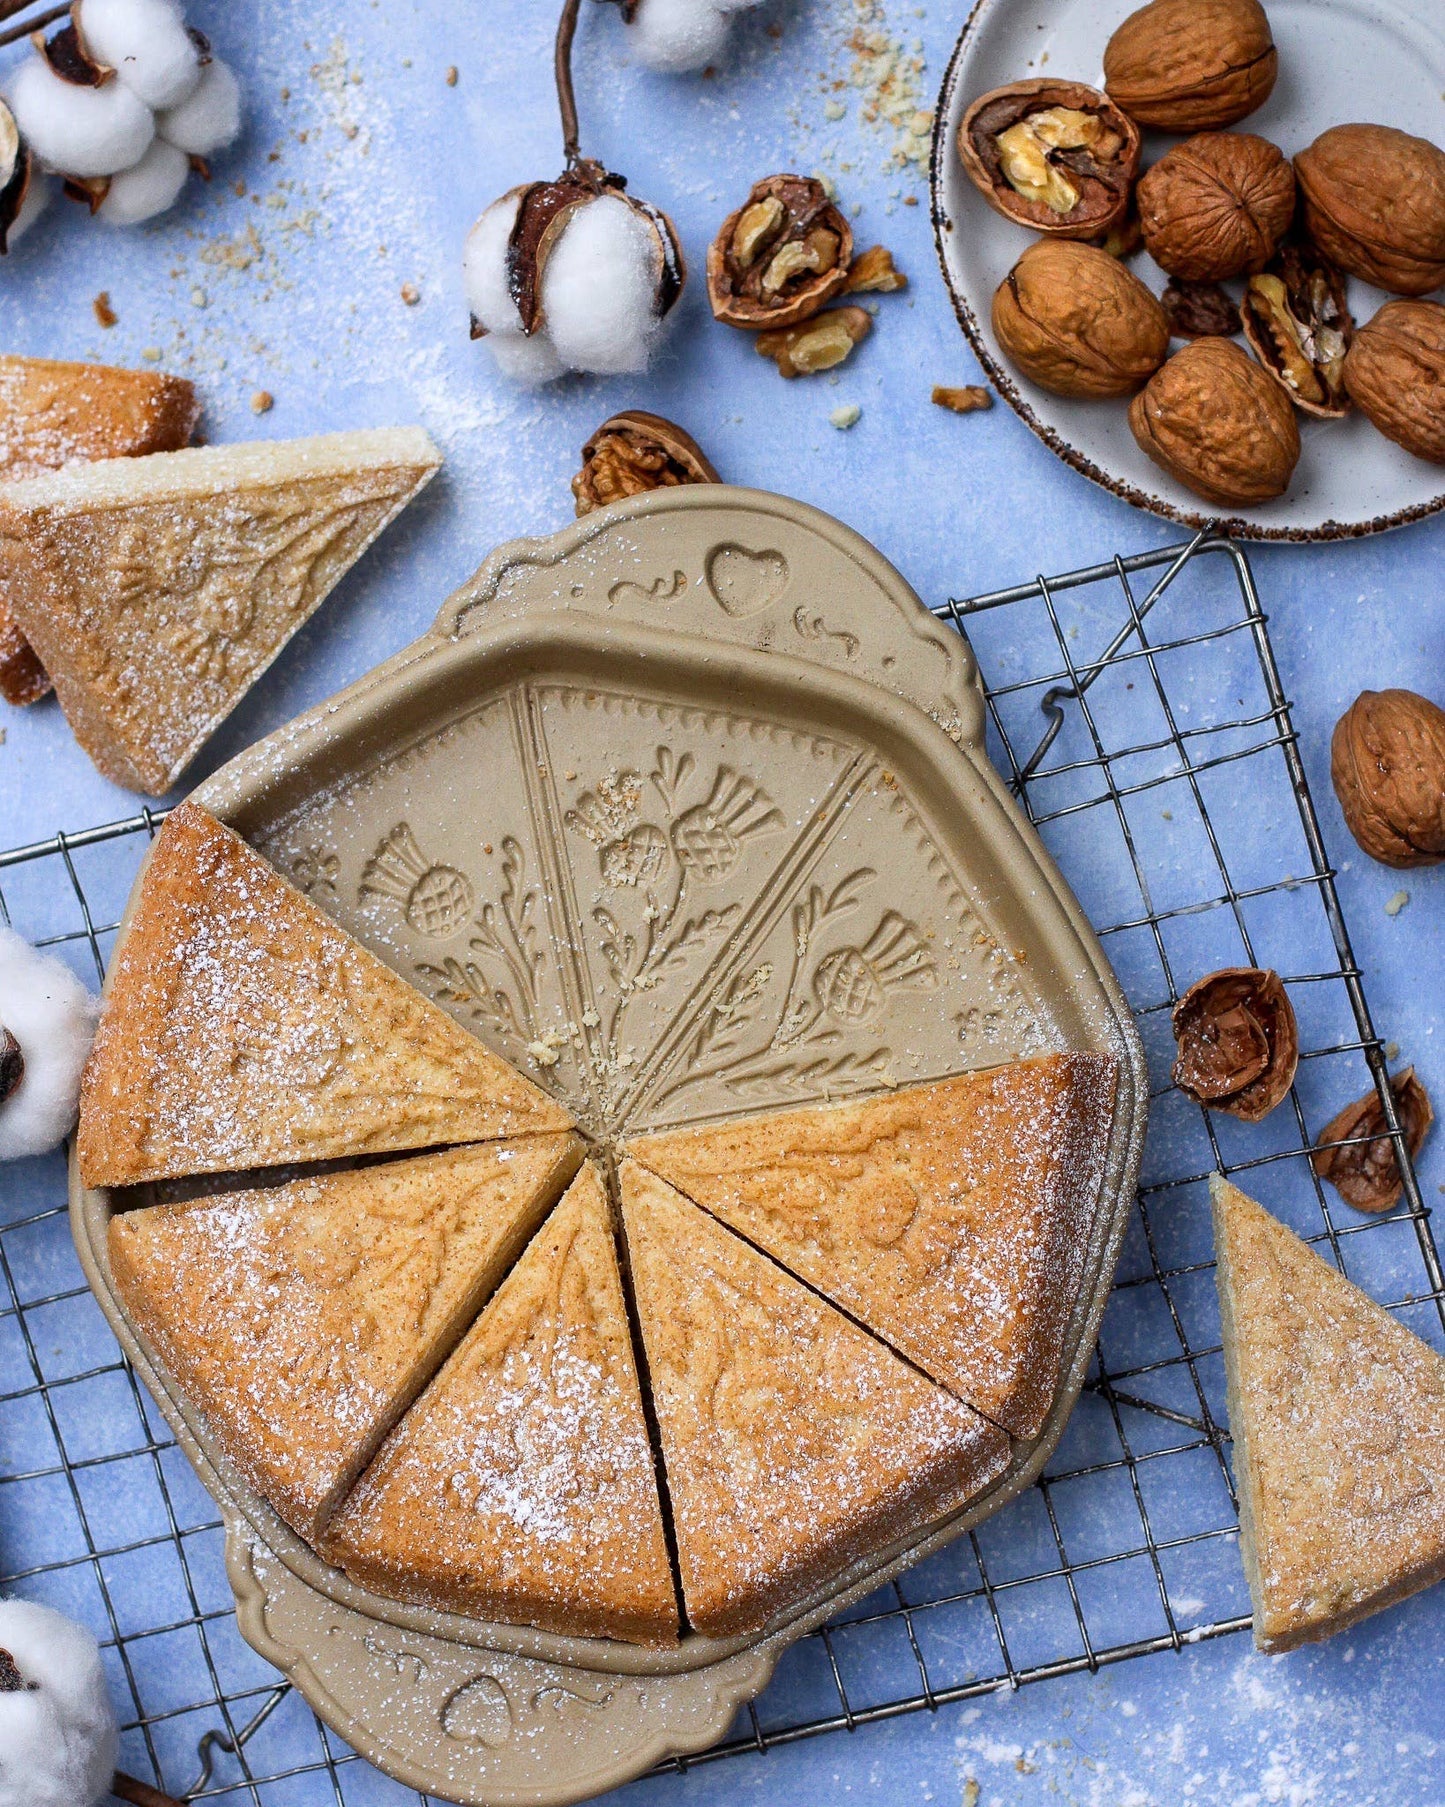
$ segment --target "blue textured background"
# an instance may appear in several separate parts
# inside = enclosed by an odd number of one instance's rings
[[[897,132],[861,117],[870,90],[849,85],[849,34],[862,22],[924,58],[919,104],[929,107],[964,8],[877,0],[797,0],[740,16],[731,63],[711,77],[658,78],[631,68],[614,8],[586,7],[576,57],[585,146],[674,216],[695,270],[665,355],[644,379],[572,380],[535,396],[507,390],[466,335],[459,244],[478,208],[511,184],[555,172],[560,153],[549,83],[550,7],[316,0],[314,5],[207,4],[191,11],[242,75],[250,114],[245,138],[165,221],[124,234],[93,227],[67,205],[0,266],[3,349],[139,365],[154,347],[161,367],[194,376],[205,401],[204,435],[216,441],[422,420],[447,453],[444,473],[329,601],[213,743],[194,777],[375,663],[421,631],[444,596],[498,541],[565,523],[579,444],[600,418],[622,405],[651,406],[687,424],[728,478],[801,496],[869,535],[931,602],[1163,543],[1172,529],[1116,502],[1058,464],[1005,409],[958,419],[928,405],[930,384],[978,380],[937,275],[922,172],[891,161]],[[1158,1802],[1433,1803],[1445,1800],[1445,1591],[1436,1590],[1315,1651],[1261,1660],[1240,1637],[1117,1668],[633,1787],[636,1802],[854,1798],[966,1802],[1051,1800],[1139,1807]],[[1403,684],[1443,699],[1445,520],[1358,545],[1257,551],[1253,559],[1379,1027],[1442,1097],[1445,1067],[1437,1040],[1445,959],[1445,873],[1390,874],[1356,853],[1328,790],[1328,731],[1359,688]],[[838,377],[784,385],[744,338],[711,323],[698,274],[708,237],[754,179],[782,167],[828,171],[852,211],[860,244],[885,241],[912,280],[906,295],[880,298],[876,332]],[[0,848],[132,813],[136,801],[97,778],[49,704],[0,714]],[[0,1178],[32,1199],[61,1198],[59,1163],[35,1163]],[[1439,1132],[1421,1167],[1428,1197],[1445,1188]],[[829,411],[852,402],[863,411],[850,432],[829,426]],[[102,331],[90,302],[104,288],[120,320]],[[249,397],[264,387],[276,406],[258,420]],[[1410,902],[1393,918],[1382,907],[1401,888]],[[94,1509],[128,1512],[120,1492]]]

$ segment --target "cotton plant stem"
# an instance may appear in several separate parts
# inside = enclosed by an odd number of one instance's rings
[[[555,45],[555,75],[566,162],[569,168],[580,159],[580,130],[571,67],[571,55],[580,9],[580,0],[565,0],[558,26]]]
[[[69,0],[65,3],[53,6],[0,32],[0,46],[11,44],[29,36],[33,32],[66,17],[70,11]],[[8,19],[32,4],[34,0],[0,0],[0,20]]]
[[[144,1782],[117,1770],[112,1780],[111,1789],[113,1796],[120,1800],[131,1803],[133,1807],[186,1807],[184,1803]]]

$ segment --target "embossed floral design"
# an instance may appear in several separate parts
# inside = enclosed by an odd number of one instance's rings
[[[613,888],[645,886],[657,878],[668,858],[668,837],[655,824],[639,820],[643,788],[642,779],[636,772],[615,770],[597,784],[596,790],[583,792],[565,817],[568,826],[583,834],[597,846],[603,883]]]
[[[781,815],[765,792],[752,780],[725,766],[719,768],[709,799],[684,811],[671,825],[672,850],[684,872],[693,874],[704,884],[720,884],[734,871],[747,840],[769,827],[781,824]]]
[[[461,871],[444,864],[433,864],[421,850],[408,823],[399,822],[382,841],[361,875],[360,896],[384,896],[401,904],[408,924],[417,932],[437,941],[451,937],[463,927],[472,913],[474,899],[471,883]]]
[[[417,973],[430,981],[439,1002],[464,1008],[520,1055],[543,1041],[540,984],[545,962],[538,929],[539,887],[527,882],[523,848],[515,838],[508,836],[501,841],[501,889],[496,903],[484,902],[473,923],[473,933],[467,944],[471,959],[444,958],[439,965],[418,962]]]
[[[890,993],[904,989],[930,991],[936,988],[937,978],[933,957],[921,941],[917,927],[889,909],[863,947],[847,946],[830,952],[814,967],[810,992],[821,1011],[838,1021],[849,1025],[874,1023],[883,1015]]]
[[[339,857],[318,845],[312,845],[305,848],[293,858],[291,870],[293,881],[302,892],[313,897],[319,892],[336,895],[336,882],[340,868]]]

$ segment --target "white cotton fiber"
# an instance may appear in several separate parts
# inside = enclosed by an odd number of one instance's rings
[[[67,966],[31,947],[22,937],[0,924],[0,1021],[19,1044],[26,1065],[19,1086],[0,1105],[0,1162],[45,1153],[59,1144],[75,1124],[81,1075],[94,1033],[96,1004]]]
[[[157,130],[162,138],[189,154],[205,157],[230,144],[239,133],[241,120],[240,87],[234,72],[217,57],[202,67],[200,79],[191,95],[178,105],[162,112],[157,119]]]
[[[529,336],[518,333],[491,333],[484,341],[491,351],[500,372],[509,379],[525,387],[538,387],[564,374],[565,367],[547,334],[540,330]]]
[[[605,195],[576,210],[545,263],[541,290],[545,327],[563,363],[572,369],[600,374],[636,373],[645,368],[659,324],[653,311],[659,249],[649,222],[619,198]]]
[[[506,261],[507,243],[520,206],[521,194],[508,194],[491,204],[479,217],[467,235],[463,257],[464,291],[471,314],[489,333],[520,332],[521,318],[507,286]]]
[[[0,1807],[92,1807],[107,1795],[117,1757],[117,1729],[96,1641],[88,1631],[49,1608],[19,1599],[0,1600],[0,1645],[9,1655],[28,1686],[16,1691],[0,1691]]]
[[[47,209],[57,190],[57,184],[36,167],[33,167],[23,203],[7,234],[7,247],[12,249]]]
[[[729,21],[710,0],[641,0],[627,30],[626,42],[634,49],[639,60],[650,69],[668,74],[699,69],[723,55],[729,35]]]
[[[155,119],[149,108],[128,88],[116,79],[94,88],[66,83],[37,52],[23,62],[10,88],[9,102],[22,136],[46,164],[67,174],[82,177],[111,175],[134,165],[143,155],[154,137]]]
[[[168,210],[176,201],[191,170],[186,153],[158,138],[137,165],[113,178],[96,217],[107,225],[124,226],[138,224]]]
[[[181,7],[172,0],[81,0],[81,24],[85,42],[97,60],[112,67],[120,80],[153,110],[174,107],[191,95],[201,78],[200,50],[186,31]]]

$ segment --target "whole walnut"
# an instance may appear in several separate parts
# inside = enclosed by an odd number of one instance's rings
[[[1078,398],[1116,398],[1133,394],[1162,363],[1168,352],[1169,326],[1160,303],[1138,278],[1105,251],[1073,240],[1043,239],[1026,250],[994,295],[992,324],[1004,351],[1025,376],[1054,393]]]
[[[1403,299],[1386,303],[1354,337],[1344,365],[1344,386],[1358,407],[1382,433],[1419,458],[1445,464],[1445,306],[1432,301]]]
[[[1277,55],[1267,17],[1258,0],[1155,0],[1126,18],[1110,38],[1104,54],[1105,89],[1116,104],[1138,123],[1177,132],[1195,132],[1234,124],[1261,105],[1273,89],[1277,73]]]
[[[1153,165],[1138,184],[1137,199],[1145,246],[1158,264],[1170,274],[1194,281],[1215,281],[1264,269],[1292,221],[1295,205],[1295,178],[1290,164],[1280,149],[1266,139],[1247,133],[1214,132],[1197,135],[1174,147]]]
[[[1281,386],[1230,339],[1210,337],[1194,340],[1169,359],[1130,404],[1129,422],[1139,446],[1164,470],[1206,500],[1224,506],[1246,506],[1274,499],[1286,490],[1301,450],[1294,408]]]
[[[1335,726],[1331,749],[1331,778],[1348,828],[1364,853],[1387,866],[1406,869],[1445,861],[1445,711],[1426,698],[1407,690],[1363,691]]]
[[[1422,295],[1445,283],[1445,152],[1431,142],[1390,127],[1370,124],[1348,124],[1329,129],[1294,158],[1306,229],[1323,254],[1343,270],[1401,295]]]

